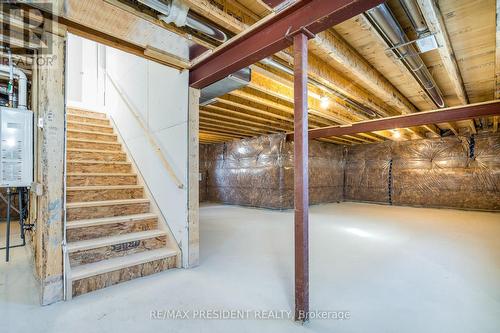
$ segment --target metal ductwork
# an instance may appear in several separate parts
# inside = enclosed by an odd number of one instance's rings
[[[216,27],[210,23],[205,21],[196,15],[189,12],[186,19],[186,26],[187,26],[202,33],[219,42],[224,43],[229,39],[227,34]]]
[[[181,0],[137,0],[141,3],[160,13],[157,17],[167,23],[173,23],[179,27],[187,26],[219,42],[223,43],[228,40],[228,35],[224,32],[209,22],[198,16],[190,11],[188,6],[184,4]]]
[[[399,1],[403,8],[407,16],[408,16],[413,27],[419,36],[430,31],[418,5],[415,0],[399,0]]]
[[[136,0],[159,13],[158,18],[167,23],[173,23],[179,27],[187,26],[217,41],[222,43],[228,40],[231,36],[226,33],[211,23],[205,20],[189,10],[189,7],[184,4],[181,0]],[[205,105],[210,104],[215,98],[223,95],[233,90],[239,89],[249,84],[251,80],[251,69],[247,67],[201,90],[200,104]],[[353,110],[361,115],[376,119],[379,115],[367,107],[361,104],[313,79],[309,78],[310,83],[338,97],[347,103],[352,106]],[[264,64],[294,76],[293,70],[269,57],[260,61]]]
[[[157,17],[167,23],[172,23],[179,27],[187,26],[213,39],[218,42],[222,43],[228,40],[228,35],[216,26],[193,13],[189,9],[181,0],[137,0],[141,3],[160,13]],[[200,92],[200,104],[205,105],[213,103],[215,98],[221,96],[234,90],[242,88],[248,85],[251,80],[251,69],[248,66],[232,74],[227,77],[204,88]]]
[[[379,115],[369,108],[350,98],[344,95],[339,92],[334,90],[318,81],[309,77],[307,82],[313,85],[332,94],[341,99],[353,107],[358,111],[360,115],[369,117],[370,118],[377,118]],[[274,68],[281,71],[293,76],[295,72],[290,68],[271,58],[266,58],[262,60],[261,59],[261,63]]]
[[[200,105],[205,105],[209,104],[213,102],[215,98],[221,96],[234,90],[240,89],[246,86],[250,83],[251,79],[251,70],[248,66],[232,74],[227,77],[212,84],[200,90]]]
[[[384,3],[377,6],[367,11],[367,15],[393,50],[411,71],[426,91],[435,104],[440,108],[445,107],[445,103],[441,92],[434,80],[428,69],[422,60],[414,46],[409,40],[402,28],[392,13],[388,6]],[[428,29],[422,16],[420,19],[417,14],[410,19],[416,22],[415,29],[425,29],[421,31],[423,32]],[[407,2],[412,13],[420,13],[418,8],[413,7],[417,5],[411,1],[403,1]],[[414,12],[415,8],[419,12]]]

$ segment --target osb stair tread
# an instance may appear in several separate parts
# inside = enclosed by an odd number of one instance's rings
[[[87,152],[96,153],[115,154],[123,154],[125,153],[121,151],[105,150],[94,149],[80,148],[67,148],[67,151],[76,152]]]
[[[71,112],[66,113],[71,116],[79,117],[84,118],[90,119],[93,120],[109,120],[109,118],[98,117],[88,114],[79,113]]]
[[[155,230],[143,231],[111,236],[73,242],[69,242],[67,245],[67,249],[69,253],[97,248],[119,244],[146,239],[159,237],[168,235],[165,231],[157,229]]]
[[[131,189],[141,189],[144,187],[141,185],[99,185],[93,186],[95,185],[92,185],[88,186],[73,186],[67,187],[67,191],[80,191],[97,190],[95,191],[102,190],[110,190]]]
[[[110,120],[107,118],[94,117],[89,115],[79,114],[72,113],[68,113],[68,116],[82,118],[86,120],[88,122],[80,121],[83,123],[93,125],[101,124],[104,125],[105,121],[108,125],[110,124]],[[76,120],[72,120],[70,121],[74,121]]]
[[[131,222],[144,220],[148,219],[157,218],[157,215],[153,213],[145,213],[141,214],[137,214],[131,215],[110,217],[90,219],[73,221],[68,221],[67,225],[67,229],[74,229],[87,227],[92,226],[103,225],[117,223]]]
[[[114,142],[105,141],[97,140],[85,139],[71,138],[67,138],[68,141],[80,142],[89,143],[99,143],[104,144],[121,145],[120,143]]]
[[[83,122],[81,122],[73,120],[68,120],[67,122],[68,124],[81,125],[86,126],[99,127],[108,129],[112,129],[114,128],[110,125],[96,124],[91,124]],[[81,116],[84,117],[86,116]],[[101,119],[100,117],[99,119]]]
[[[139,199],[125,199],[115,200],[97,201],[79,202],[67,203],[67,208],[81,208],[90,207],[105,206],[128,205],[134,204],[149,203],[149,199],[145,198],[141,198]]]
[[[90,160],[67,160],[67,163],[84,164],[94,164],[113,165],[131,165],[131,162],[123,161],[110,161]]]
[[[71,129],[67,129],[67,132],[70,133],[77,133],[94,134],[104,136],[117,137],[117,135],[113,133],[106,133],[94,131],[85,130]]]
[[[69,121],[66,123],[70,126],[73,126],[77,128],[68,128],[68,130],[92,131],[96,133],[97,134],[115,134],[112,126],[106,125],[89,123],[81,122]],[[88,129],[79,129],[79,127],[85,127]]]
[[[80,107],[67,107],[67,112],[70,113],[77,113],[81,112],[86,113],[92,113],[100,115],[102,117],[107,117],[107,114],[103,112],[92,110]]]
[[[76,172],[74,173],[67,173],[68,176],[80,176],[84,177],[101,176],[117,176],[121,177],[130,176],[136,176],[136,174],[134,173],[86,173]]]
[[[142,252],[121,257],[112,258],[93,263],[77,266],[71,269],[71,279],[74,281],[93,276],[106,273],[141,264],[170,257],[177,255],[177,251],[173,249],[165,248]]]

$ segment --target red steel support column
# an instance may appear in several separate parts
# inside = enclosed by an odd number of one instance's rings
[[[300,321],[307,321],[307,314],[309,310],[309,260],[308,237],[308,211],[309,199],[308,176],[308,123],[307,80],[308,50],[307,45],[308,37],[302,32],[293,36],[294,54],[294,201],[295,213],[294,217],[295,233],[295,320]]]

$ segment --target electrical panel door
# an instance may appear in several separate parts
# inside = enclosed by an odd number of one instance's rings
[[[33,112],[27,110],[2,107],[0,109],[0,187],[26,187],[31,186],[33,179]]]

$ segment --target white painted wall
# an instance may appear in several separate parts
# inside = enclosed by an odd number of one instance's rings
[[[83,39],[77,37],[71,34],[68,34],[67,51],[67,58],[72,60],[67,63],[67,80],[68,84],[67,95],[68,100],[75,104],[82,103],[82,75],[83,71],[82,64],[82,49]]]
[[[104,111],[112,117],[137,166],[182,250],[185,267],[188,254],[187,203],[188,197],[187,186],[180,190],[167,173],[158,156],[149,142],[146,134],[133,115],[123,98],[113,85],[105,73],[112,77],[125,97],[140,116],[159,145],[166,158],[183,184],[187,185],[188,163],[188,71],[182,72],[115,49],[84,40],[81,47],[81,59],[76,55],[78,47],[78,37],[69,38],[68,67],[69,75],[68,96],[81,99],[75,101],[69,100],[68,105]],[[81,63],[84,71],[79,83],[76,73]],[[99,96],[104,100],[101,104]]]
[[[70,34],[68,36],[68,49],[67,53],[69,61],[67,66],[68,76],[68,99],[73,105],[95,110],[104,108],[104,90],[103,72],[99,70],[102,66],[103,62],[102,55],[99,51],[99,44],[92,41]]]

